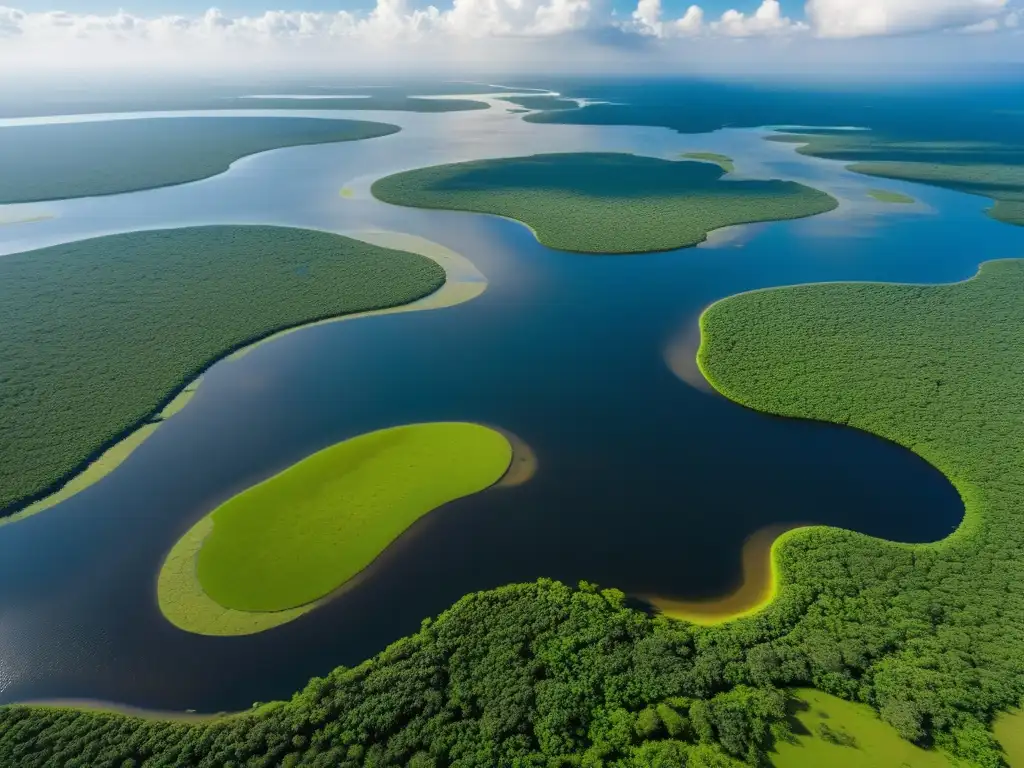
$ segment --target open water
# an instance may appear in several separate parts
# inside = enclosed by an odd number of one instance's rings
[[[356,665],[469,592],[541,577],[592,581],[631,593],[695,599],[725,594],[738,584],[743,539],[768,524],[826,523],[909,543],[941,539],[959,524],[964,507],[941,473],[900,447],[848,428],[762,416],[683,382],[666,365],[665,350],[690,340],[700,311],[716,299],[753,288],[827,280],[945,282],[969,278],[983,260],[1024,255],[1024,231],[984,217],[985,200],[942,190],[857,176],[835,163],[799,156],[790,145],[765,142],[755,129],[686,136],[661,128],[537,125],[494,109],[449,114],[366,113],[337,115],[401,124],[402,133],[369,141],[279,150],[244,159],[221,176],[188,185],[100,198],[0,208],[0,219],[47,213],[57,218],[0,228],[0,254],[131,229],[215,223],[271,223],[333,230],[389,229],[427,237],[470,258],[490,281],[485,294],[459,307],[316,326],[278,339],[211,368],[193,400],[106,479],[55,508],[0,529],[0,702],[59,698],[104,700],[159,709],[231,710],[286,696],[338,664]],[[433,420],[479,421],[515,432],[537,453],[538,471],[528,483],[459,500],[428,515],[388,550],[360,586],[290,624],[253,636],[217,639],[180,632],[162,618],[155,601],[156,576],[167,550],[198,518],[235,493],[331,443],[384,426]],[[578,150],[629,151],[671,158],[688,151],[722,152],[735,158],[738,176],[804,180],[841,198],[841,208],[822,217],[721,231],[702,247],[646,255],[609,257],[553,252],[515,222],[477,214],[401,209],[371,199],[370,181],[401,169],[482,157]],[[905,191],[920,202],[913,206],[884,205],[865,197],[868,187]]]

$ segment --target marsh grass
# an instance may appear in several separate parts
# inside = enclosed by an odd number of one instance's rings
[[[372,193],[384,202],[415,207],[483,212],[516,219],[531,228],[540,242],[552,248],[589,253],[635,253],[674,249],[702,243],[710,230],[738,224],[798,218],[826,212],[838,207],[837,201],[826,193],[790,181],[721,181],[723,169],[709,162],[677,162],[619,153],[569,153],[477,161],[419,169],[383,178],[372,185]]]
[[[770,759],[774,768],[875,768],[882,766],[924,768],[951,768],[952,764],[942,753],[923,749],[902,739],[894,728],[880,720],[876,712],[866,705],[849,702],[812,689],[800,689],[793,692],[789,710],[794,721],[793,740],[778,742]]]
[[[423,515],[452,500],[483,490],[497,482],[509,467],[513,449],[501,434],[480,425],[461,423],[432,423],[389,428],[353,438],[322,450],[224,503],[211,513],[212,528],[197,556],[197,575],[204,591],[223,607],[249,612],[278,611],[300,607],[324,596],[364,569],[397,537]]]
[[[226,171],[231,164],[242,157],[278,148],[375,138],[398,132],[399,126],[364,121],[289,117],[172,117],[3,127],[0,131],[0,205],[121,193],[197,181]]]
[[[11,512],[57,488],[113,444],[158,414],[176,394],[218,358],[281,330],[335,316],[405,305],[443,286],[445,270],[429,258],[321,232],[270,226],[213,226],[112,235],[0,258],[0,359],[7,361],[0,379],[0,510]],[[306,267],[305,277],[296,273],[298,266]]]

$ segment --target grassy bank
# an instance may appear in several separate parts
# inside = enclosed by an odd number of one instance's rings
[[[325,449],[231,499],[212,512],[212,530],[199,553],[196,572],[205,591],[220,605],[245,611],[274,611],[300,606],[323,596],[358,573],[417,519],[448,501],[475,493],[497,482],[509,467],[512,450],[501,434],[475,424],[435,423],[390,428],[356,437]]]
[[[375,197],[396,205],[490,213],[515,219],[529,226],[543,245],[564,250],[594,253],[633,253],[668,250],[702,243],[710,230],[738,224],[798,218],[830,211],[839,204],[829,195],[797,183],[777,180],[722,182],[723,168],[704,162],[675,162],[626,154],[604,153],[568,153],[468,162],[409,171],[380,179],[371,186]]]
[[[706,152],[690,152],[682,154],[682,158],[701,160],[714,163],[718,165],[727,173],[733,172],[735,168],[732,158],[722,154]]]
[[[444,283],[444,268],[426,257],[325,233],[279,227],[219,226],[142,232],[98,238],[0,258],[0,318],[6,331],[0,338],[0,357],[14,362],[0,381],[0,508],[10,513],[57,488],[109,447],[157,415],[183,386],[223,355],[287,328],[334,316],[406,304],[434,291]]]
[[[779,741],[770,760],[775,768],[877,768],[883,766],[917,768],[951,768],[952,762],[941,753],[923,749],[902,739],[894,728],[881,720],[870,707],[845,701],[812,689],[796,690],[789,703],[794,733],[792,741]]]
[[[820,133],[798,133],[769,136],[772,141],[803,144],[796,151],[811,156],[846,161],[851,170],[868,175],[927,184],[990,198],[995,204],[987,211],[991,217],[1007,223],[1024,225],[1024,150],[1020,145],[987,141],[934,141],[888,138],[868,132],[835,131]]]
[[[121,193],[191,182],[223,173],[236,159],[277,148],[374,138],[398,132],[398,126],[364,121],[279,117],[181,117],[5,127],[0,132],[0,204],[29,202]]]

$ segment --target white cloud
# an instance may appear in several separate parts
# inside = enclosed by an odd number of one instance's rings
[[[684,35],[694,35],[700,33],[704,25],[704,13],[702,8],[696,5],[691,5],[683,16],[673,22],[673,26],[678,33]]]
[[[1008,0],[807,0],[805,10],[808,19],[816,34],[822,37],[844,38],[899,34],[964,27],[986,22],[1005,8]]]
[[[1007,0],[806,0],[806,22],[783,15],[779,0],[736,0],[737,7],[711,19],[699,5],[691,5],[682,16],[665,18],[662,0],[639,0],[629,18],[616,17],[604,0],[434,0],[378,0],[369,13],[273,11],[254,16],[227,15],[214,7],[199,15],[141,16],[123,12],[107,15],[60,12],[29,12],[0,6],[0,72],[15,67],[85,67],[97,64],[124,66],[158,61],[169,66],[200,66],[210,62],[244,69],[250,61],[272,68],[283,62],[314,65],[343,62],[351,66],[417,66],[429,62],[473,66],[483,63],[505,68],[543,68],[549,60],[565,62],[573,70],[634,60],[662,61],[660,71],[677,72],[684,61],[693,69],[725,66],[757,72],[776,61],[780,47],[767,41],[773,62],[756,59],[754,38],[793,40],[793,60],[804,50],[830,56],[826,48],[840,46],[830,38],[878,37],[940,29],[996,32],[995,36],[1012,44],[1022,15],[1007,8]],[[721,38],[748,39],[746,60],[735,46],[722,46]],[[931,37],[917,47],[918,55],[932,45]],[[977,56],[988,54],[979,40]]]
[[[994,18],[990,18],[983,21],[962,27],[959,31],[970,34],[988,33],[997,31],[1000,27],[999,21]]]
[[[637,8],[632,15],[635,27],[640,33],[662,37],[691,36],[702,34],[716,34],[729,37],[744,37],[777,35],[807,30],[807,25],[782,16],[779,0],[764,0],[754,13],[749,15],[734,9],[725,11],[719,19],[706,25],[704,11],[700,6],[691,5],[682,17],[668,22],[662,20],[661,0],[639,0]]]
[[[720,20],[711,24],[713,30],[727,36],[734,37],[748,37],[758,35],[770,35],[783,34],[806,29],[806,25],[782,16],[780,3],[776,0],[764,0],[754,14],[749,16],[736,10],[729,10],[724,13]]]

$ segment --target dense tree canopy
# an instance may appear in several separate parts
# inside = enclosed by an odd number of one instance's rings
[[[312,682],[292,700],[206,724],[168,723],[108,714],[26,707],[0,708],[0,763],[30,766],[459,766],[714,767],[764,764],[774,741],[787,735],[784,686],[805,685],[871,706],[905,738],[984,768],[1002,765],[1002,754],[989,729],[992,718],[1024,697],[1024,540],[1019,520],[1024,478],[1024,416],[1023,261],[989,262],[972,281],[946,286],[843,284],[803,286],[743,294],[713,305],[702,318],[701,365],[719,390],[744,404],[774,413],[834,421],[875,432],[920,453],[951,477],[966,501],[966,522],[953,536],[935,545],[894,544],[847,531],[817,527],[790,534],[776,549],[782,589],[775,602],[758,615],[718,626],[700,627],[649,615],[625,604],[622,593],[582,585],[577,591],[547,580],[469,595],[436,620],[356,669],[340,669]]]

